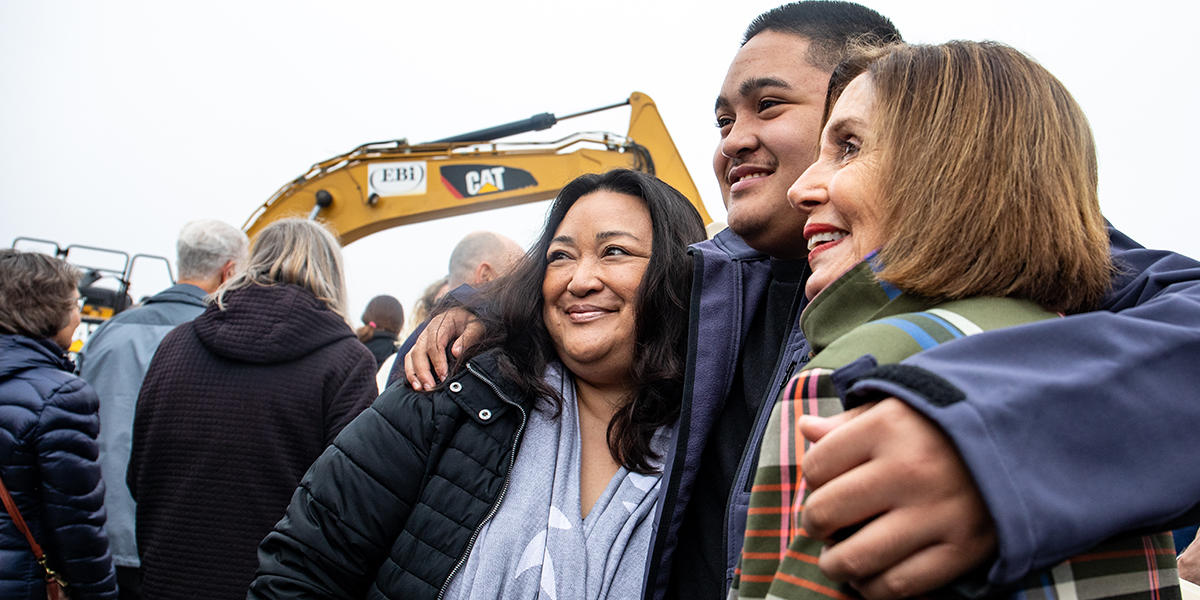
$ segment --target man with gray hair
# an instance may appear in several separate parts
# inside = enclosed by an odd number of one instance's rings
[[[520,245],[509,237],[490,231],[477,231],[468,234],[462,238],[452,251],[449,259],[447,280],[448,296],[462,298],[461,293],[473,293],[467,288],[457,290],[462,285],[474,288],[492,281],[507,272],[524,253]],[[404,358],[424,329],[426,323],[421,323],[393,355],[381,365],[380,372],[388,374],[385,384],[389,385],[404,377]]]
[[[117,573],[121,599],[141,598],[141,574],[135,534],[135,505],[124,482],[130,454],[132,429],[136,402],[145,373],[160,341],[175,327],[200,315],[206,307],[205,298],[232,276],[247,255],[248,239],[243,232],[221,221],[201,220],[188,223],[182,229],[177,241],[178,283],[146,300],[142,306],[122,312],[108,320],[90,336],[79,357],[80,374],[96,391],[100,399],[100,459],[103,479],[107,481],[104,503],[108,516],[106,528]]]

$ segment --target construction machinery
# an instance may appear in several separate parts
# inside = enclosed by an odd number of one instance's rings
[[[527,119],[420,144],[410,144],[404,139],[364,144],[349,152],[315,164],[307,172],[283,186],[253,213],[242,228],[252,237],[269,223],[291,215],[318,218],[332,226],[344,245],[375,232],[402,225],[553,198],[564,185],[581,174],[625,167],[654,174],[687,196],[707,224],[712,221],[651,97],[636,91],[623,102],[561,117],[546,112]],[[630,108],[629,126],[625,135],[602,132],[579,132],[550,142],[499,142],[495,140],[522,133],[547,129],[559,121],[625,106]]]
[[[80,244],[71,244],[64,247],[53,241],[29,237],[16,237],[11,248],[29,251],[35,251],[50,255],[72,264],[82,271],[79,289],[83,304],[81,310],[82,321],[92,328],[133,305],[133,300],[129,295],[131,276],[135,266],[140,261],[151,260],[156,262],[160,261],[165,265],[168,279],[173,283],[174,277],[169,260],[162,256],[138,253],[132,256],[123,251]]]

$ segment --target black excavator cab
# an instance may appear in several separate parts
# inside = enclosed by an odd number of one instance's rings
[[[12,243],[12,248],[27,251],[35,251],[54,256],[78,267],[83,273],[79,285],[80,296],[84,301],[81,312],[83,322],[94,327],[135,304],[129,293],[131,273],[139,260],[161,261],[166,266],[167,276],[171,282],[175,281],[169,260],[162,256],[143,254],[130,255],[124,251],[77,244],[73,244],[63,247],[50,240],[18,236]]]

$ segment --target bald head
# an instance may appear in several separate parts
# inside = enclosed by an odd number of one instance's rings
[[[453,289],[464,283],[474,287],[490,281],[505,273],[524,252],[516,242],[505,236],[490,231],[478,231],[467,235],[457,244],[450,256],[448,271],[448,288]]]

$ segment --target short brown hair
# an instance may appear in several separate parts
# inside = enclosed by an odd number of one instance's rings
[[[62,260],[42,254],[8,249],[0,249],[0,332],[36,338],[52,337],[69,324],[72,312],[75,308],[75,297],[73,292],[77,287],[80,276],[79,270]]]
[[[863,50],[835,69],[826,105],[825,121],[838,96],[853,77],[866,72],[875,91],[875,125],[881,149],[880,190],[885,242],[879,253],[883,269],[876,276],[910,292],[929,297],[950,299],[980,296],[1021,297],[1058,312],[1081,312],[1097,307],[1110,287],[1112,267],[1105,224],[1098,203],[1096,153],[1091,131],[1082,110],[1060,82],[1036,62],[1011,47],[996,43],[956,41],[937,45],[901,45]]]

